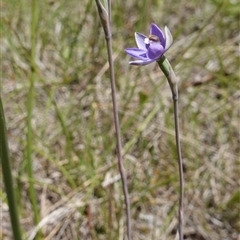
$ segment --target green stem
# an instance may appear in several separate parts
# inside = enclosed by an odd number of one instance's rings
[[[179,120],[178,97],[178,89],[176,76],[169,62],[165,56],[163,56],[158,62],[159,66],[163,72],[167,79],[171,89],[174,106],[174,112],[175,132],[176,144],[178,157],[179,173],[180,183],[180,187],[179,208],[179,240],[183,240],[184,216],[184,210],[183,206],[184,198],[184,180],[183,163],[181,153],[179,124]]]
[[[1,138],[0,145],[0,159],[2,166],[3,177],[5,186],[5,190],[6,190],[10,216],[11,220],[13,235],[15,240],[21,240],[21,233],[18,214],[16,199],[14,190],[13,183],[9,153],[7,136],[6,129],[6,125],[4,113],[1,96],[0,97],[0,134]]]
[[[37,14],[37,0],[32,0],[32,10],[31,31],[31,67],[30,84],[27,99],[27,150],[26,148],[27,154],[27,170],[29,185],[29,191],[30,199],[32,206],[34,214],[34,223],[37,225],[40,219],[37,203],[37,199],[36,194],[34,187],[33,167],[32,164],[32,146],[33,142],[32,131],[33,133],[32,126],[32,115],[34,103],[34,86],[36,74],[35,58],[36,40],[36,29],[38,17]]]
[[[67,127],[63,116],[62,113],[59,108],[56,101],[55,100],[53,96],[51,96],[51,100],[54,106],[56,113],[57,116],[60,122],[63,132],[65,136],[66,146],[66,155],[69,160],[71,167],[73,163],[71,155],[72,143],[71,141],[72,137],[70,132]]]

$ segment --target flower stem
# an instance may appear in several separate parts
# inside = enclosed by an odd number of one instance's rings
[[[179,119],[178,114],[179,116],[178,101],[178,88],[177,83],[176,76],[169,62],[165,56],[163,56],[158,62],[159,66],[163,72],[167,79],[171,89],[174,107],[174,113],[175,133],[176,143],[178,158],[179,172],[180,184],[180,188],[179,209],[179,240],[183,240],[184,218],[184,210],[183,206],[184,198],[184,180],[183,163],[181,153],[180,138],[179,123]]]
[[[117,150],[118,164],[119,170],[121,177],[124,196],[125,205],[126,207],[127,229],[127,234],[128,240],[132,240],[131,225],[131,218],[130,205],[128,189],[127,184],[127,178],[126,173],[124,167],[122,155],[122,149],[120,129],[119,119],[118,112],[118,108],[116,98],[116,90],[115,81],[114,66],[112,56],[112,38],[110,22],[110,16],[111,12],[110,8],[110,4],[108,4],[108,11],[105,9],[99,0],[95,0],[97,5],[98,11],[103,28],[105,35],[107,45],[108,57],[110,73],[111,88],[113,107],[114,122],[116,134],[117,142]],[[110,2],[109,0],[108,3]]]
[[[6,190],[8,204],[12,227],[13,236],[15,240],[21,240],[21,231],[19,222],[19,218],[16,200],[14,189],[13,178],[12,180],[11,164],[9,154],[8,143],[6,129],[6,125],[3,107],[2,103],[1,94],[0,96],[0,134],[1,138],[0,145],[0,161],[2,166],[3,178],[5,186],[5,192]]]

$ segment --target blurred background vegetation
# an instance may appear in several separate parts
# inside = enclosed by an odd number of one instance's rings
[[[174,1],[159,0],[139,1],[135,0],[125,1],[112,1],[112,19],[114,58],[124,151],[124,163],[127,171],[132,213],[134,239],[174,239],[177,227],[177,212],[179,188],[171,96],[167,82],[156,64],[143,67],[128,66],[129,59],[123,48],[135,46],[134,31],[147,34],[151,21],[163,28],[166,24],[174,36],[174,43],[166,55],[174,67],[179,81],[181,136],[186,184],[185,215],[185,239],[200,240],[238,240],[240,231],[239,210],[240,193],[239,188],[239,77],[240,9],[238,0]],[[29,0],[6,0],[1,2],[1,90],[7,122],[9,143],[21,223],[24,239],[34,239],[36,231],[36,221],[40,221],[41,231],[39,239],[123,239],[125,231],[125,215],[122,190],[115,154],[115,140],[106,46],[94,1],[89,0],[75,1],[53,0],[37,1],[35,8]],[[6,196],[1,181],[1,239],[12,239]],[[28,160],[28,151],[32,153],[34,182],[39,220],[35,219],[29,195]],[[33,107],[31,123],[33,132],[31,139],[27,139],[29,108],[29,100]],[[33,94],[29,99],[30,81],[34,81]]]

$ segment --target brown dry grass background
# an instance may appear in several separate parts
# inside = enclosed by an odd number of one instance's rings
[[[194,0],[188,1],[116,1],[112,2],[112,18],[114,58],[124,151],[124,163],[127,171],[132,213],[134,239],[175,239],[177,224],[178,190],[179,189],[177,163],[174,135],[173,112],[170,91],[166,81],[156,64],[143,67],[133,67],[128,65],[129,58],[124,52],[124,47],[135,47],[134,36],[135,31],[147,34],[150,23],[154,22],[163,28],[166,24],[174,36],[174,43],[167,55],[175,70],[179,80],[181,136],[186,184],[185,215],[185,240],[238,240],[240,231],[239,214],[240,193],[239,188],[239,41],[239,19],[240,13],[238,1],[222,1],[216,0],[198,1]],[[103,33],[101,28],[94,1],[78,1],[51,0],[38,2],[38,20],[36,34],[37,41],[35,59],[37,72],[35,79],[33,120],[33,158],[34,182],[41,221],[38,225],[43,229],[39,239],[111,239],[123,239],[125,232],[125,220],[122,189],[115,154],[115,141],[106,48]],[[26,102],[31,71],[30,56],[31,46],[30,42],[31,2],[26,0],[20,1],[1,1],[1,69],[2,73],[1,90],[7,122],[9,142],[21,224],[25,239],[34,239],[36,228],[28,192],[29,184],[26,171],[26,121],[27,113]],[[12,239],[6,196],[1,181],[1,239]]]

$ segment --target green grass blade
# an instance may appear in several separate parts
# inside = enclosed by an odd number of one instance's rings
[[[6,126],[4,113],[1,96],[0,97],[0,134],[1,138],[0,147],[0,159],[2,166],[3,177],[5,185],[5,189],[7,194],[7,198],[9,207],[9,211],[11,220],[12,227],[14,239],[17,240],[21,240],[21,233],[18,215],[18,213],[15,195],[13,185],[13,181],[12,177],[10,160],[8,147],[8,143],[6,131]]]
[[[32,129],[32,117],[34,102],[34,89],[36,74],[35,58],[36,38],[36,28],[38,20],[38,15],[37,2],[38,1],[34,0],[32,2],[32,12],[31,33],[31,67],[30,84],[27,99],[27,149],[26,147],[27,155],[27,171],[29,183],[29,193],[34,215],[34,223],[37,225],[40,219],[39,212],[37,204],[37,200],[36,193],[34,187],[33,167],[32,164],[32,148],[33,144]]]

